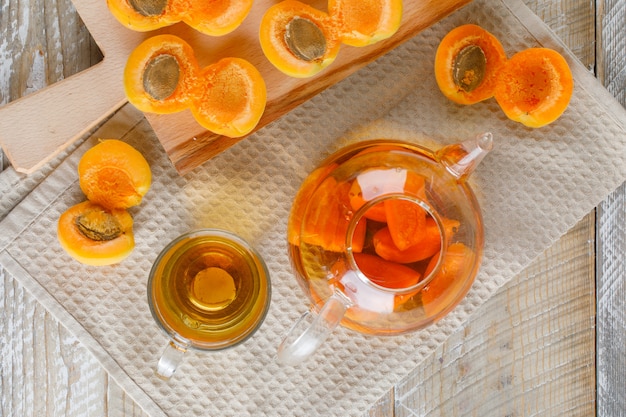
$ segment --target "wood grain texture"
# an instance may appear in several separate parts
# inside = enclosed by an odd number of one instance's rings
[[[599,205],[598,214],[597,238],[598,242],[597,279],[597,335],[596,340],[598,348],[597,357],[597,411],[599,416],[626,416],[626,336],[626,259],[626,182]],[[626,3],[618,0],[598,0],[598,43],[599,57],[597,65],[599,79],[624,107],[626,107],[626,29]]]

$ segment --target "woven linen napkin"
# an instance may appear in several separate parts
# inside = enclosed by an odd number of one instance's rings
[[[127,105],[64,161],[0,223],[0,263],[88,347],[117,381],[149,414],[177,416],[313,415],[348,416],[359,415],[432,352],[501,286],[511,279],[626,179],[626,113],[519,0],[477,0],[421,33],[393,51],[181,178],[175,171],[143,115]],[[486,240],[483,266],[467,298],[439,323],[419,332],[396,337],[367,337],[339,327],[312,359],[298,367],[280,366],[275,361],[276,348],[287,330],[309,306],[291,272],[286,245],[286,221],[292,200],[302,180],[326,156],[350,142],[389,136],[437,147],[471,137],[486,130],[493,133],[496,145],[470,179],[483,211]],[[261,329],[241,346],[215,353],[190,351],[172,379],[166,383],[153,375],[154,366],[167,341],[151,318],[146,299],[146,281],[151,265],[162,248],[180,233],[203,227],[223,228],[235,232],[251,243],[263,256],[271,273],[272,297],[270,311]],[[575,90],[570,106],[556,123],[534,131],[507,119],[493,99],[471,106],[457,106],[439,94],[432,69],[437,42],[450,30],[463,23],[476,23],[498,36],[509,56],[529,46],[548,46],[559,50],[567,57],[575,75]],[[114,267],[92,267],[80,265],[63,252],[56,239],[56,223],[62,211],[84,199],[77,182],[76,166],[82,154],[100,138],[118,138],[135,146],[145,155],[153,170],[154,184],[140,206],[132,208],[137,246],[129,258]]]

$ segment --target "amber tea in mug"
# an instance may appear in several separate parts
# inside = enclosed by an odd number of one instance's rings
[[[254,333],[263,321],[268,309],[271,290],[268,271],[261,257],[242,239],[228,232],[214,229],[204,229],[180,236],[165,248],[154,263],[148,282],[148,298],[152,315],[172,340],[161,360],[156,374],[168,378],[174,371],[178,361],[173,354],[178,352],[180,357],[188,347],[204,350],[218,350],[241,343]]]

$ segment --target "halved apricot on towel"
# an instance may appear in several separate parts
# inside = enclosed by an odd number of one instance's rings
[[[285,0],[270,7],[262,17],[259,30],[259,37],[262,50],[266,57],[277,69],[290,76],[298,78],[303,78],[315,75],[332,63],[338,54],[341,42],[328,14],[296,0]]]
[[[134,248],[133,221],[129,213],[123,209],[116,209],[110,210],[92,202],[86,201],[69,208],[60,216],[57,229],[58,240],[65,251],[79,262],[89,265],[100,266],[118,263],[128,256]]]
[[[337,21],[338,31],[341,35],[342,42],[348,45],[359,47],[370,45],[390,37],[397,32],[401,23],[403,7],[402,0],[328,0],[328,6],[329,14]]]
[[[240,137],[246,135],[255,128],[265,110],[267,94],[264,79],[257,69],[246,60],[238,58],[224,58],[219,61],[204,68],[200,73],[197,86],[194,87],[197,95],[195,99],[191,101],[190,108],[196,120],[204,127],[212,132],[231,137]]]
[[[189,106],[192,98],[192,91],[196,88],[199,69],[193,50],[190,45],[177,36],[171,35],[159,35],[149,38],[143,42],[132,51],[127,61],[124,72],[124,86],[126,95],[130,103],[137,107],[140,111],[152,113],[172,113],[184,110]]]
[[[130,145],[122,141],[114,139],[108,139],[101,142],[84,153],[79,162],[78,167],[79,184],[82,190],[89,200],[108,209],[124,209],[139,204],[151,185],[151,168],[141,153]]]
[[[442,93],[449,99],[460,104],[473,104],[493,97],[500,69],[506,61],[506,54],[498,39],[490,33],[477,25],[467,24],[458,27],[449,32],[441,41],[436,52],[434,68],[436,81]]]
[[[567,107],[573,92],[573,77],[565,58],[556,51],[546,48],[530,48],[516,53],[502,68],[494,94],[496,100],[504,112],[510,119],[521,123],[529,127],[541,127],[551,123],[560,117]]]

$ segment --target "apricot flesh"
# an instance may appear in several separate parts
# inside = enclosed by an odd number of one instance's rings
[[[573,76],[565,59],[556,51],[546,48],[530,48],[519,52],[512,57],[503,68],[494,96],[496,100],[508,118],[534,128],[541,127],[553,122],[561,116],[569,104],[573,91]]]
[[[132,227],[133,221],[129,213],[123,209],[107,209],[90,201],[84,201],[66,210],[59,218],[57,229],[57,235],[59,242],[64,250],[75,259],[84,264],[96,266],[112,265],[120,262],[131,254],[135,245]]]
[[[449,32],[441,41],[437,49],[434,66],[436,81],[442,93],[449,99],[459,104],[473,104],[488,99],[493,96],[500,69],[506,61],[506,54],[498,39],[490,33],[477,25],[467,24],[458,27]]]
[[[90,201],[109,209],[124,209],[139,204],[151,186],[151,170],[148,163],[140,152],[125,142],[115,139],[107,139],[102,141],[87,151],[81,158],[78,165],[79,186]]]

